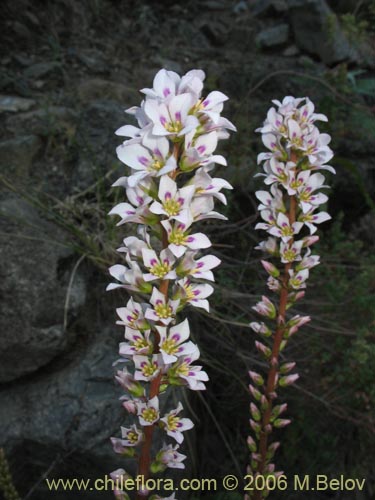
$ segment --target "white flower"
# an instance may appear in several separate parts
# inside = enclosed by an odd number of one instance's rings
[[[194,426],[193,422],[187,418],[182,418],[177,415],[182,411],[183,407],[180,401],[176,409],[171,411],[164,415],[160,420],[164,424],[164,428],[168,436],[173,437],[180,445],[184,439],[183,432],[187,430],[192,429]]]

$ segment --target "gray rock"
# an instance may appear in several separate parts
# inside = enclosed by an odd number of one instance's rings
[[[22,179],[23,176],[27,176],[33,160],[41,149],[42,143],[41,139],[34,135],[28,135],[26,136],[21,136],[6,141],[0,142],[0,172],[6,176],[16,176]]]
[[[282,55],[286,57],[294,57],[298,55],[299,55],[300,52],[297,46],[293,44],[288,47],[283,51]]]
[[[288,10],[287,0],[256,0],[252,5],[251,10],[254,16],[259,16],[282,13]]]
[[[21,111],[27,111],[35,105],[35,100],[14,96],[0,95],[0,112],[11,112],[15,113]]]
[[[296,43],[300,49],[317,56],[326,64],[334,64],[345,60],[356,62],[360,59],[357,49],[351,45],[342,31],[335,13],[331,10],[325,0],[288,0],[289,11],[291,23]]]
[[[281,45],[288,41],[289,33],[289,27],[286,23],[280,24],[271,28],[266,29],[262,31],[257,35],[255,40],[257,45],[262,48],[269,48]]]
[[[31,206],[14,198],[7,198],[0,203],[0,231],[2,240],[0,254],[0,284],[1,308],[0,329],[2,333],[0,340],[0,382],[7,382],[33,372],[48,363],[66,348],[68,340],[65,330],[65,323],[73,318],[86,300],[86,285],[84,276],[80,271],[73,275],[70,290],[68,286],[74,265],[77,259],[69,248],[63,245],[61,233],[56,227],[42,220]]]
[[[56,106],[51,106],[46,108],[19,114],[9,117],[6,123],[8,129],[14,133],[21,129],[28,133],[32,133],[37,135],[46,136],[53,135],[67,130],[70,134],[74,133],[78,115],[74,110],[68,108]]]
[[[52,74],[61,73],[61,64],[57,62],[43,62],[41,63],[37,63],[30,66],[23,73],[26,78],[32,78],[36,79],[44,77],[51,76]]]
[[[94,78],[85,80],[77,87],[77,93],[79,98],[84,104],[98,100],[113,100],[122,103],[131,102],[135,97],[137,93],[135,89],[131,87],[128,87],[120,83],[102,79],[100,78]]]

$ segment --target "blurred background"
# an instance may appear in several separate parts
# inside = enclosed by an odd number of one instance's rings
[[[375,451],[375,201],[375,115],[375,0],[187,0],[181,1],[59,0],[51,1],[3,0],[1,6],[0,55],[0,180],[0,295],[1,299],[0,370],[0,440],[20,496],[25,499],[112,498],[111,492],[48,492],[44,477],[100,477],[127,463],[112,451],[108,437],[117,436],[125,415],[117,399],[121,393],[114,383],[112,366],[123,331],[115,325],[115,309],[127,300],[125,292],[105,293],[108,266],[120,261],[115,250],[130,227],[118,229],[106,214],[116,201],[123,200],[123,192],[110,188],[111,183],[126,172],[114,153],[119,141],[113,131],[132,120],[123,110],[141,101],[137,89],[151,86],[154,74],[162,67],[182,73],[196,67],[206,71],[206,93],[217,88],[231,97],[223,114],[236,124],[239,132],[219,146],[230,166],[216,170],[217,176],[227,178],[234,186],[225,212],[230,221],[209,223],[204,227],[215,243],[214,251],[224,262],[216,274],[216,292],[211,300],[212,315],[190,310],[194,339],[201,348],[203,362],[211,380],[206,393],[182,395],[196,426],[184,444],[190,464],[186,474],[196,477],[219,478],[227,474],[243,475],[248,458],[246,443],[249,403],[247,370],[262,365],[254,349],[255,336],[247,324],[256,317],[251,307],[265,290],[265,279],[254,247],[261,236],[253,230],[257,218],[254,192],[262,181],[252,179],[257,170],[256,157],[263,148],[259,135],[253,132],[263,121],[272,99],[286,95],[309,96],[330,121],[319,128],[331,134],[337,176],[326,175],[331,186],[328,210],[334,219],[323,226],[317,251],[323,263],[313,270],[306,298],[295,311],[314,318],[292,341],[285,359],[297,361],[301,377],[297,385],[284,391],[293,424],[281,432],[283,444],[277,458],[278,467],[289,475],[324,474],[368,479],[364,492],[278,492],[273,499],[374,499]],[[242,495],[198,492],[185,498],[237,499]]]

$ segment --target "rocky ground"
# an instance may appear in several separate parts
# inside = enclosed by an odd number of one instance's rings
[[[234,184],[238,220],[254,213],[252,177],[261,143],[253,131],[261,122],[272,99],[288,94],[308,95],[330,113],[338,170],[331,207],[334,213],[345,211],[347,228],[355,227],[363,241],[372,242],[374,222],[370,210],[375,188],[373,156],[375,123],[373,115],[375,100],[369,93],[355,92],[353,77],[368,78],[375,66],[374,51],[369,37],[350,37],[342,26],[340,15],[355,10],[357,2],[313,0],[261,0],[143,1],[75,0],[40,1],[15,0],[3,2],[1,17],[0,128],[0,172],[3,186],[0,195],[1,280],[0,395],[0,445],[5,446],[17,485],[25,499],[76,498],[66,493],[47,493],[41,479],[43,474],[98,477],[118,466],[107,439],[117,431],[123,417],[112,378],[112,366],[121,334],[114,326],[114,310],[122,297],[105,295],[105,266],[114,261],[113,251],[120,239],[105,216],[115,194],[108,194],[110,183],[122,169],[113,152],[118,141],[113,132],[129,118],[122,111],[140,101],[136,90],[151,84],[154,73],[163,66],[181,73],[192,68],[203,68],[207,75],[207,90],[218,88],[231,97],[226,114],[238,127],[238,134],[224,147],[231,166],[221,174]],[[97,498],[93,492],[79,496]],[[111,498],[110,492],[99,497]]]

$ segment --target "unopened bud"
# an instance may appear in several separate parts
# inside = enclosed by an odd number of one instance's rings
[[[256,452],[257,448],[257,446],[254,440],[251,436],[248,436],[247,441],[247,443],[248,447],[251,452]]]
[[[250,406],[250,410],[251,414],[255,421],[257,421],[257,422],[261,420],[261,414],[259,410],[255,404],[253,403],[251,403]]]
[[[249,371],[249,375],[252,380],[256,385],[260,386],[264,384],[264,380],[262,376],[259,374],[253,371]]]
[[[262,396],[260,391],[253,386],[254,385],[249,384],[249,390],[251,394],[257,402],[258,401],[260,400]]]
[[[291,420],[287,419],[276,419],[273,423],[273,425],[277,428],[282,428],[290,424],[291,422]]]
[[[266,271],[269,275],[275,278],[279,277],[280,273],[280,271],[271,263],[267,261],[263,260],[261,260],[261,263]]]
[[[299,375],[297,374],[294,374],[286,376],[280,378],[279,384],[281,387],[285,387],[293,384],[299,377]]]

